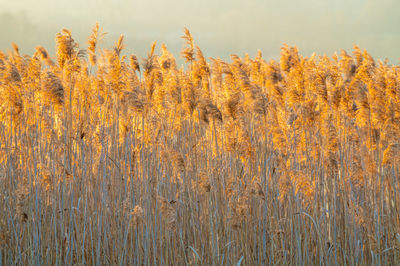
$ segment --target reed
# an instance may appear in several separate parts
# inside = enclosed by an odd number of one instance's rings
[[[188,67],[178,68],[175,58],[163,44],[159,56],[155,41],[141,64],[136,55],[125,55],[122,34],[112,50],[102,49],[99,41],[104,37],[97,23],[88,39],[88,56],[74,40],[70,31],[65,29],[56,36],[57,52],[53,58],[40,45],[33,56],[22,56],[17,45],[13,45],[13,51],[0,55],[0,264],[30,264],[197,265],[276,265],[396,265],[400,263],[400,191],[399,175],[400,111],[400,67],[376,60],[356,46],[352,56],[343,50],[340,55],[302,57],[296,47],[282,46],[280,61],[265,61],[260,51],[255,58],[232,55],[230,63],[219,59],[207,59],[190,32],[185,28],[182,55]]]

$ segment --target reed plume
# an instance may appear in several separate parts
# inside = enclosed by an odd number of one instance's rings
[[[63,105],[64,101],[64,88],[61,81],[55,74],[50,71],[47,71],[41,74],[41,92],[43,95],[43,99],[49,103],[47,104],[52,104],[57,108],[59,108]]]

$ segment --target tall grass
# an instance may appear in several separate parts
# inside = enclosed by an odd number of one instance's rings
[[[72,264],[153,265],[286,265],[395,265],[400,263],[399,127],[400,109],[400,67],[373,59],[369,54],[355,46],[352,57],[342,50],[342,55],[302,57],[295,47],[283,46],[280,61],[265,61],[259,52],[255,59],[233,55],[230,63],[212,58],[208,61],[186,28],[184,35],[185,46],[181,52],[187,64],[180,68],[164,44],[158,56],[155,42],[141,63],[135,55],[124,55],[123,35],[112,50],[99,49],[99,41],[104,35],[96,24],[89,39],[88,59],[67,29],[56,35],[57,55],[51,59],[44,47],[39,47],[33,56],[21,56],[17,45],[7,54],[0,52],[0,264],[35,264],[68,265]]]

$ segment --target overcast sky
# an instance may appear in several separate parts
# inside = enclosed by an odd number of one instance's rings
[[[389,58],[392,63],[399,63],[400,55],[400,0],[395,0],[177,0],[0,0],[0,50],[10,49],[11,43],[16,41],[23,53],[31,54],[37,45],[43,45],[53,54],[55,34],[63,28],[71,29],[74,37],[85,49],[88,35],[97,20],[102,28],[108,33],[102,47],[108,47],[117,40],[120,33],[126,36],[126,54],[134,53],[142,57],[146,55],[152,41],[157,40],[159,45],[163,42],[177,56],[183,44],[181,37],[184,27],[188,27],[196,41],[207,57],[220,57],[226,60],[232,52],[241,56],[247,52],[253,57],[259,48],[266,59],[278,57],[282,44],[297,45],[302,54],[308,56],[313,52],[330,55],[343,49],[351,52],[354,44],[358,44],[361,48],[366,49],[377,59]]]

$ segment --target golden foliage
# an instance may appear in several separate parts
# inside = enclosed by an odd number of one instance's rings
[[[266,186],[281,205],[297,198],[303,207],[329,205],[325,197],[344,190],[353,196],[354,191],[363,192],[362,200],[369,200],[367,195],[377,180],[385,180],[399,169],[400,119],[400,67],[384,63],[376,63],[368,53],[355,46],[353,56],[344,51],[332,57],[313,55],[309,58],[301,56],[296,47],[282,46],[280,60],[266,62],[259,51],[256,57],[231,55],[231,63],[215,58],[209,63],[205,54],[196,44],[189,30],[185,28],[183,39],[186,43],[180,55],[190,64],[178,69],[176,59],[163,43],[158,56],[155,41],[140,65],[137,55],[124,56],[124,36],[120,36],[112,50],[99,50],[98,43],[103,36],[97,23],[88,42],[88,59],[73,39],[70,30],[63,29],[56,37],[57,50],[54,62],[44,47],[38,46],[33,56],[21,56],[17,45],[10,54],[0,53],[0,144],[2,165],[15,164],[15,174],[34,176],[34,183],[48,193],[61,184],[75,184],[78,190],[81,176],[90,176],[95,183],[104,172],[111,187],[118,180],[131,184],[146,184],[167,227],[172,230],[178,222],[180,208],[189,208],[185,201],[190,189],[199,194],[199,200],[227,197],[219,208],[227,207],[221,218],[226,220],[231,227],[240,228],[246,223],[250,223],[260,210],[254,207],[267,200]],[[23,187],[23,177],[16,192],[16,213],[24,222],[28,219],[24,205],[31,193]],[[143,205],[130,206],[126,206],[132,224],[140,225],[148,214]],[[347,206],[362,227],[366,222],[368,212],[354,202]],[[33,160],[43,147],[51,150],[37,162]],[[25,164],[26,168],[36,165],[33,172],[19,169]],[[180,200],[167,200],[162,192]],[[79,157],[91,156],[89,160],[75,161]],[[317,197],[324,197],[324,203],[314,202]],[[166,192],[165,186],[172,184],[174,189]],[[226,175],[214,174],[220,170]]]

